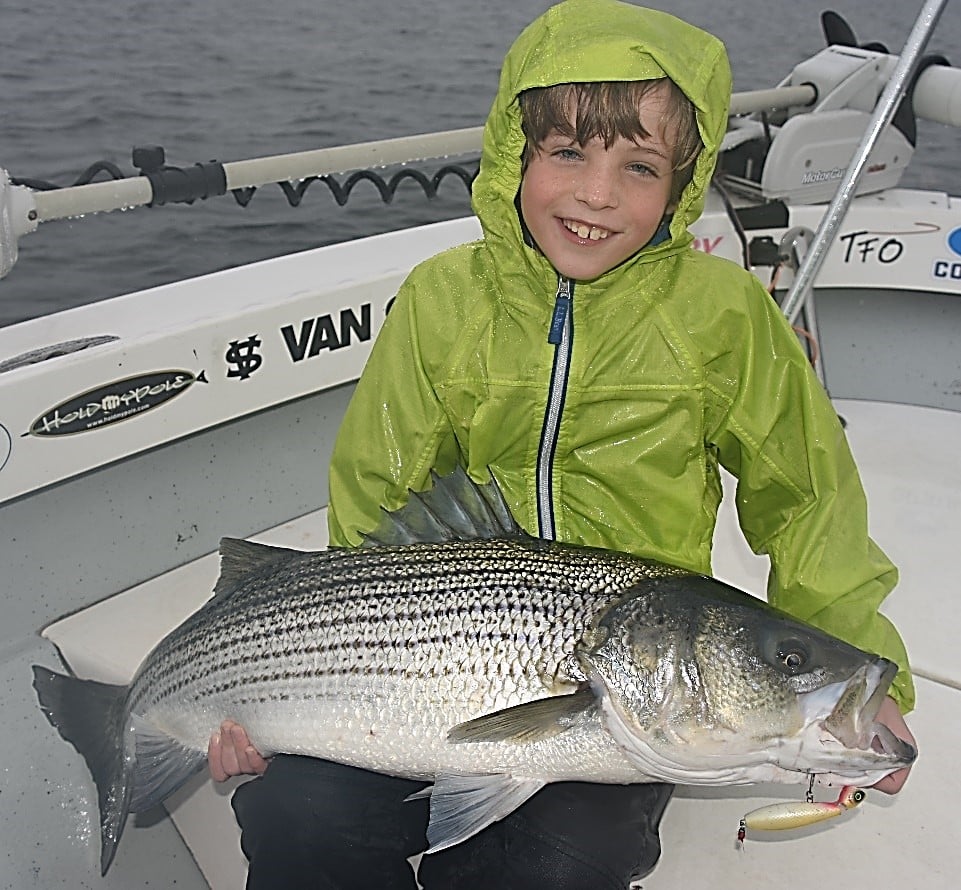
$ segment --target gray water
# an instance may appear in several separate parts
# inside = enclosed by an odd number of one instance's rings
[[[159,3],[154,0],[33,0],[29,3],[0,0],[0,164],[13,176],[71,184],[92,163],[105,158],[132,175],[131,150],[134,145],[164,145],[168,164],[183,166],[214,159],[219,162],[482,124],[494,92],[503,54],[520,30],[551,3],[545,0],[187,0]],[[0,326],[100,299],[297,250],[470,212],[466,188],[456,179],[446,179],[436,200],[428,201],[412,182],[401,188],[391,206],[384,205],[372,187],[362,184],[342,209],[321,184],[309,188],[299,208],[290,207],[277,186],[262,187],[245,210],[229,195],[190,205],[175,205],[47,223],[20,241],[20,261],[0,284]],[[923,3],[898,0],[839,0],[834,5],[764,0],[649,0],[649,4],[672,12],[720,36],[729,47],[737,91],[775,85],[799,61],[823,47],[819,15],[828,6],[846,17],[862,42],[880,40],[899,53]],[[903,184],[958,192],[956,165],[961,134],[951,128],[922,122],[915,161]],[[950,3],[928,48],[961,65],[961,17]]]

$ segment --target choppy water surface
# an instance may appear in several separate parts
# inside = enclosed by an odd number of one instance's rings
[[[133,145],[164,145],[169,165],[185,166],[213,159],[223,162],[327,146],[482,124],[494,92],[503,54],[519,31],[551,3],[541,0],[271,0],[183,0],[173,6],[140,0],[90,0],[72,5],[53,0],[34,0],[29,4],[0,4],[0,109],[0,165],[13,175],[70,184],[92,162],[106,158],[132,174],[130,156]],[[318,245],[470,212],[466,191],[458,180],[446,179],[436,200],[428,202],[414,183],[403,186],[391,206],[384,206],[372,187],[359,187],[345,208],[339,208],[324,186],[312,185],[298,208],[291,208],[276,186],[263,187],[244,210],[229,195],[190,206],[176,205],[46,224],[20,242],[20,261],[0,286],[0,325],[182,278]],[[653,0],[648,4],[671,11],[717,34],[728,44],[738,91],[775,85],[793,65],[822,47],[818,4],[772,4],[767,0]],[[899,52],[922,5],[891,0],[846,0],[835,4],[863,41],[878,40]],[[958,130],[922,122],[916,160],[904,184],[940,188],[957,193]],[[949,6],[928,48],[961,65],[961,16]]]

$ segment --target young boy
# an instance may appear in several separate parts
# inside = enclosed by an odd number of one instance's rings
[[[413,490],[427,488],[431,469],[444,475],[460,463],[478,480],[492,470],[519,524],[539,536],[633,552],[707,573],[720,490],[719,465],[736,474],[739,521],[752,548],[772,558],[768,595],[774,604],[902,666],[881,716],[897,735],[912,740],[898,709],[912,706],[913,692],[902,640],[877,609],[896,582],[896,570],[868,537],[865,498],[838,419],[778,308],[753,276],[733,264],[692,250],[688,226],[699,216],[725,128],[731,82],[725,51],[717,39],[668,15],[608,0],[567,0],[528,26],[508,54],[488,124],[472,203],[485,231],[483,240],[445,252],[415,268],[401,289],[345,416],[330,468],[330,543],[354,546]],[[263,781],[244,785],[234,797],[251,866],[250,887],[279,886],[278,872],[295,858],[298,886],[415,887],[403,858],[423,848],[424,807],[402,799],[421,785],[316,761],[278,757]],[[423,858],[418,877],[427,890],[482,887],[623,888],[652,869],[659,853],[657,826],[671,789],[666,785],[610,786],[570,783],[547,786],[514,813],[461,845]],[[228,723],[210,747],[214,777],[265,768],[240,727]],[[290,841],[308,801],[313,813],[304,836]],[[894,793],[905,781],[904,770],[878,786]]]

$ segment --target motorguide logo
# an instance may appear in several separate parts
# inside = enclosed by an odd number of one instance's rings
[[[809,171],[802,174],[801,181],[801,185],[807,185],[828,182],[840,179],[846,171],[847,167],[836,167],[831,169],[813,171]]]

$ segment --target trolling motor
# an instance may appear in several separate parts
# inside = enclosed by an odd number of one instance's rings
[[[823,203],[832,199],[864,134],[879,99],[899,60],[880,43],[858,44],[850,27],[838,14],[828,11],[822,15],[822,25],[829,47],[797,66],[779,88],[810,88],[813,103],[732,119],[718,166],[725,186],[755,200],[781,200],[797,204]],[[942,55],[923,56],[891,123],[880,136],[857,187],[857,194],[876,192],[897,186],[914,153],[917,136],[917,115],[955,124],[961,119],[961,75]]]
[[[832,45],[800,65],[776,88],[732,95],[730,127],[722,147],[718,176],[724,185],[770,207],[779,201],[803,204],[828,202],[841,182],[877,103],[900,60],[875,43],[859,46],[841,17],[828,12],[823,19],[826,38]],[[41,222],[121,209],[193,201],[229,192],[244,206],[257,186],[277,182],[295,207],[309,181],[324,180],[340,205],[355,182],[370,179],[388,203],[400,178],[419,176],[407,167],[384,184],[370,170],[431,159],[479,154],[482,131],[481,126],[232,162],[197,164],[187,168],[169,167],[159,146],[138,149],[138,176],[60,188],[19,180],[15,185],[0,167],[0,278],[7,274],[17,260],[19,237],[36,230]],[[914,150],[916,116],[953,126],[961,126],[961,69],[948,66],[942,57],[927,57],[892,125],[886,128],[857,187],[859,194],[896,186]],[[330,175],[356,170],[341,188]],[[434,191],[446,167],[421,185]],[[471,173],[452,168],[467,184]]]

